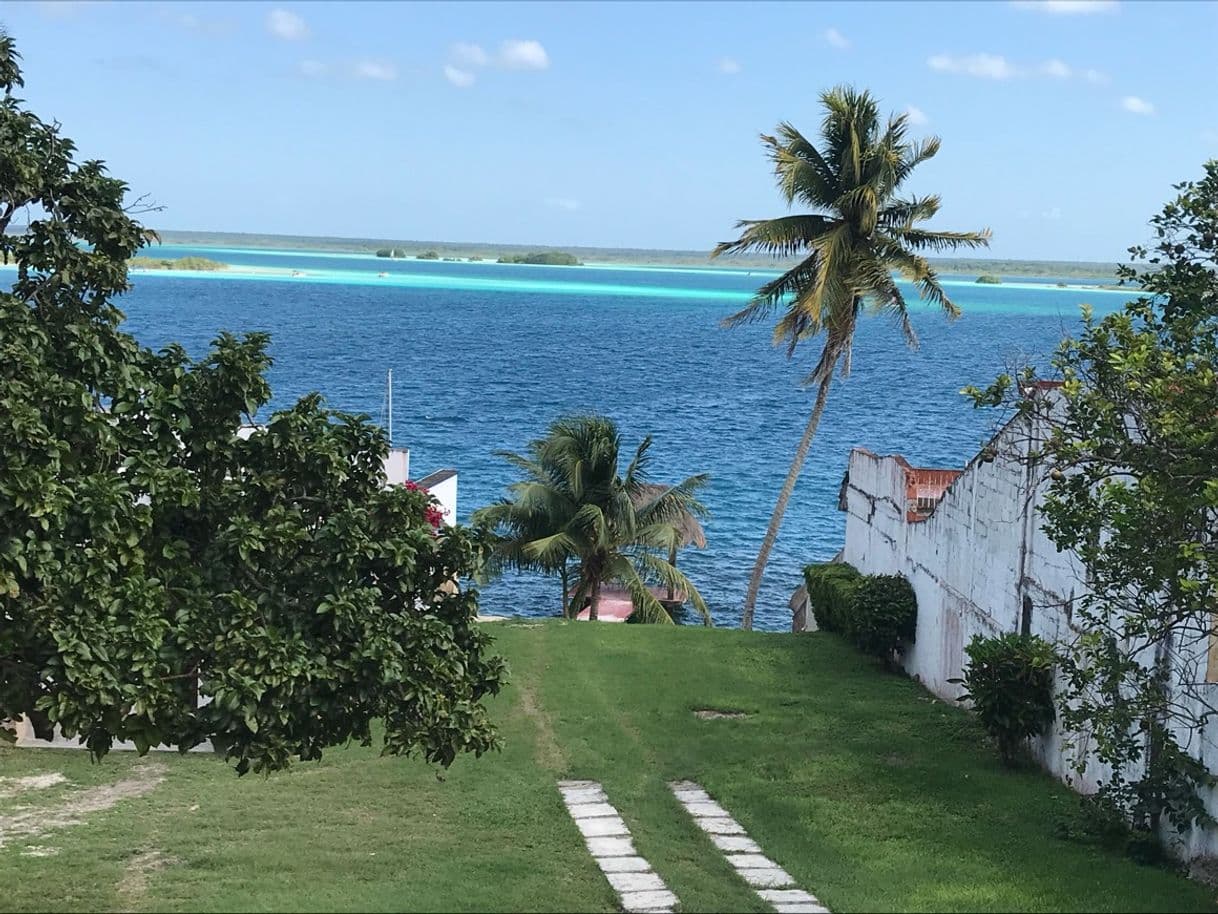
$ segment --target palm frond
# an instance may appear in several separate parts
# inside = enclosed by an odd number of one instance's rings
[[[827,208],[839,195],[841,190],[838,175],[825,156],[789,122],[779,123],[777,137],[762,135],[762,141],[767,147],[781,193],[789,206],[797,199],[814,208]]]
[[[640,566],[645,576],[653,578],[663,587],[671,587],[674,591],[683,592],[702,618],[704,626],[714,625],[703,597],[686,575],[662,558],[649,553],[640,553],[635,558],[636,563]]]
[[[820,256],[818,251],[813,251],[808,257],[775,279],[763,284],[745,308],[721,320],[721,326],[729,328],[762,321],[770,316],[774,310],[780,306],[788,296],[793,296],[816,280]]]
[[[905,246],[913,250],[929,250],[937,252],[952,251],[962,248],[974,249],[988,247],[991,235],[988,229],[977,232],[930,231],[904,228],[895,228],[890,231],[891,236]]]
[[[901,199],[892,201],[881,209],[878,218],[878,225],[881,229],[890,230],[898,228],[909,229],[916,223],[931,219],[938,213],[942,201],[936,194],[925,197],[914,197],[907,200]]]
[[[735,227],[743,232],[735,241],[718,243],[711,253],[712,257],[755,251],[778,257],[788,257],[810,248],[817,237],[832,227],[834,221],[825,216],[810,214],[800,214],[765,220],[739,220]]]

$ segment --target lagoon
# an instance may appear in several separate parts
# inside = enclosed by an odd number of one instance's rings
[[[501,495],[512,476],[495,450],[520,450],[560,413],[601,411],[617,419],[630,448],[647,433],[654,434],[654,476],[658,481],[709,471],[707,549],[684,552],[680,562],[706,596],[717,624],[736,625],[751,564],[813,398],[798,382],[816,359],[813,347],[790,360],[769,345],[769,329],[762,324],[728,331],[719,326],[769,274],[759,270],[600,266],[562,267],[384,259],[363,255],[159,245],[152,253],[162,257],[205,256],[234,265],[231,273],[150,272],[133,275],[133,290],[121,300],[131,333],[155,348],[176,340],[198,355],[221,330],[270,332],[274,408],[318,389],[333,407],[382,417],[386,370],[394,370],[395,443],[410,447],[415,475],[450,466],[460,471],[460,517]],[[790,507],[761,593],[756,627],[785,630],[791,622],[787,602],[806,562],[831,558],[841,546],[843,522],[835,503],[851,446],[901,453],[916,465],[960,466],[977,450],[1000,417],[973,409],[958,392],[967,383],[985,384],[1010,364],[1044,359],[1078,323],[1079,305],[1086,300],[1100,312],[1121,306],[1126,293],[1019,283],[982,287],[963,277],[947,286],[965,316],[953,323],[920,306],[912,318],[923,345],[910,352],[888,318],[867,319],[858,335],[852,376],[836,384],[817,442]],[[512,574],[483,590],[483,612],[550,616],[559,610],[558,581]],[[242,267],[268,272],[238,274]]]

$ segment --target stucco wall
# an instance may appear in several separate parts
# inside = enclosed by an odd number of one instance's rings
[[[954,702],[964,690],[949,681],[963,676],[964,648],[974,636],[1021,631],[1026,600],[1030,602],[1029,631],[1055,642],[1068,642],[1079,630],[1074,626],[1073,605],[1085,590],[1085,570],[1072,552],[1059,552],[1045,534],[1037,507],[1046,482],[1037,480],[1026,459],[1036,429],[1021,419],[1007,426],[987,449],[993,460],[974,459],[944,493],[933,513],[924,520],[911,520],[908,514],[907,464],[897,456],[882,457],[860,448],[851,453],[842,502],[847,515],[842,559],[868,574],[902,574],[911,582],[918,600],[917,637],[903,658],[906,670],[937,695]],[[1049,771],[1082,792],[1092,792],[1111,772],[1092,758],[1081,776],[1075,770],[1075,758],[1087,751],[1077,738],[1072,746],[1058,728],[1035,741],[1034,752]],[[1207,726],[1202,733],[1179,734],[1180,743],[1218,775],[1218,726]],[[1218,835],[1196,830],[1186,838],[1186,856],[1218,853]],[[1189,645],[1177,645],[1177,650],[1198,654],[1196,681],[1204,680],[1208,632],[1202,628]],[[1218,799],[1212,791],[1205,797],[1211,813],[1218,815]],[[1218,702],[1218,686],[1203,685],[1211,702]]]

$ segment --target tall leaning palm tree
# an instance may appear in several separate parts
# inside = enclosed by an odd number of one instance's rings
[[[627,588],[640,621],[665,623],[673,620],[647,585],[653,582],[685,593],[706,622],[710,620],[706,604],[696,588],[663,554],[670,551],[684,518],[705,513],[695,494],[709,480],[704,474],[690,477],[675,485],[656,486],[647,481],[651,437],[643,439],[623,473],[619,468],[620,436],[613,421],[600,416],[577,416],[553,422],[546,437],[530,444],[528,456],[501,454],[525,474],[509,487],[509,498],[474,513],[474,520],[499,532],[498,549],[504,564],[559,572],[564,575],[564,614],[574,618],[587,600],[590,620],[597,620],[602,587],[611,582]],[[569,566],[572,586],[568,591],[566,572]]]
[[[826,403],[835,369],[848,376],[854,335],[860,316],[870,309],[894,316],[910,346],[918,345],[904,295],[894,279],[894,272],[915,285],[922,298],[953,318],[959,314],[923,253],[988,246],[990,232],[936,232],[918,226],[938,213],[940,197],[897,196],[913,169],[939,152],[940,139],[908,140],[906,115],[892,116],[882,125],[876,100],[869,93],[839,86],[820,96],[824,112],[819,146],[810,141],[788,122],[779,125],[776,136],[761,135],[784,202],[802,211],[772,219],[739,221],[740,238],[717,245],[712,256],[748,252],[799,258],[795,266],[761,287],[746,308],[724,320],[726,327],[761,321],[782,309],[773,332],[774,345],[785,345],[789,358],[801,342],[821,338],[821,354],[803,384],[818,387],[814,405],[773,512],[751,576],[742,615],[742,628],[751,629],[759,587],[788,503],[811,446]]]

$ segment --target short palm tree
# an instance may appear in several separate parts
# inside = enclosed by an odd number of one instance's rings
[[[882,125],[876,100],[868,93],[841,86],[820,96],[824,110],[819,147],[808,140],[792,124],[780,123],[776,136],[762,136],[786,205],[807,210],[773,219],[739,221],[740,238],[717,245],[712,256],[753,251],[800,259],[793,267],[760,288],[746,308],[723,321],[728,327],[763,320],[782,308],[773,332],[774,345],[784,344],[790,357],[799,343],[818,337],[823,338],[819,359],[803,383],[819,386],[814,406],[777,501],[751,576],[742,615],[742,627],[751,629],[759,587],[790,498],[814,438],[836,369],[848,375],[852,343],[858,320],[866,309],[894,315],[910,345],[917,343],[903,293],[894,280],[894,272],[915,285],[921,296],[953,319],[959,314],[923,253],[988,246],[989,232],[935,232],[918,226],[938,212],[940,198],[896,195],[913,170],[938,152],[941,141],[934,137],[918,142],[907,139],[907,116],[892,116]]]
[[[504,565],[558,572],[564,574],[564,614],[573,618],[587,601],[591,620],[597,620],[601,591],[607,583],[618,583],[628,590],[640,621],[665,623],[673,621],[648,585],[653,582],[685,593],[705,622],[710,622],[706,604],[694,585],[664,556],[673,546],[684,518],[705,513],[695,494],[709,479],[704,473],[672,486],[655,486],[647,481],[651,437],[641,442],[624,474],[619,471],[620,436],[613,421],[600,416],[577,416],[553,422],[545,438],[530,443],[527,456],[509,453],[501,454],[525,474],[523,479],[509,486],[510,498],[475,512],[473,522],[493,528],[499,535],[497,550]],[[572,587],[568,588],[566,570],[569,566]]]

